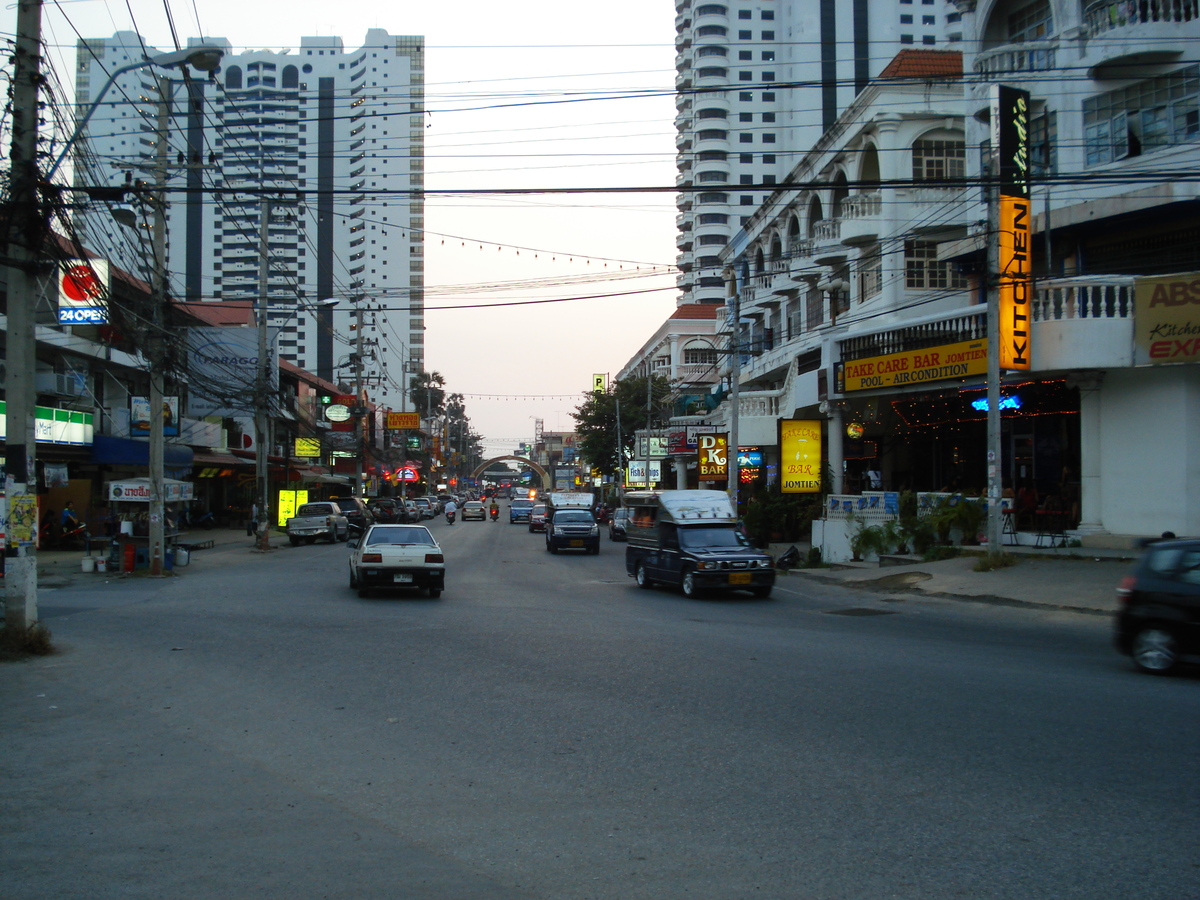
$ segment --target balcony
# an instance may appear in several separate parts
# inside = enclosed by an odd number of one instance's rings
[[[811,239],[801,239],[793,242],[789,248],[789,275],[793,283],[805,283],[816,274],[814,270],[815,263],[813,259],[814,243]]]
[[[1099,0],[1088,5],[1085,11],[1085,32],[1089,37],[1079,63],[1087,67],[1089,77],[1106,77],[1096,71],[1106,66],[1149,65],[1169,62],[1179,57],[1189,42],[1188,36],[1179,26],[1199,18],[1195,0],[1145,0],[1118,2],[1111,0]]]
[[[840,242],[848,246],[855,246],[874,242],[878,240],[882,224],[882,195],[878,192],[850,196],[842,202],[840,219],[841,225]]]
[[[1033,369],[1039,371],[1128,367],[1134,365],[1134,276],[1107,275],[1047,280],[1036,285],[1032,309],[1034,324],[1031,340]]]
[[[847,248],[841,243],[841,229],[842,221],[838,218],[820,220],[813,226],[813,261],[822,265],[827,265],[845,258],[847,254]]]
[[[1058,47],[1058,40],[1045,40],[1004,45],[983,51],[977,55],[974,64],[974,73],[984,79],[1000,75],[1007,75],[1026,72],[1044,72],[1056,68],[1056,59]]]

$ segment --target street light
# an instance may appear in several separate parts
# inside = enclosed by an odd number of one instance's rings
[[[224,49],[211,45],[199,45],[187,49],[164,54],[148,55],[138,62],[132,63],[114,70],[82,117],[78,120],[75,128],[62,149],[44,176],[47,181],[54,176],[67,155],[72,149],[106,93],[121,75],[134,70],[150,66],[158,66],[166,68],[185,67],[189,64],[198,71],[210,73],[218,69],[224,54]]]

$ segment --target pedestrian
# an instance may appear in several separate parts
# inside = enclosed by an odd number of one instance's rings
[[[247,536],[253,536],[256,534],[258,526],[258,507],[256,502],[251,504],[250,513],[250,517],[247,526]]]

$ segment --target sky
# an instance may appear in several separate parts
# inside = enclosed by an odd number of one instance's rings
[[[106,37],[123,30],[136,31],[163,53],[180,43],[197,36],[228,38],[235,50],[298,48],[302,36],[340,36],[348,53],[360,47],[369,28],[426,38],[426,370],[442,373],[448,391],[465,395],[467,413],[489,456],[513,452],[520,441],[532,441],[538,418],[547,432],[573,430],[572,413],[598,373],[613,377],[675,308],[675,196],[671,191],[496,195],[492,189],[669,187],[675,183],[674,2],[623,0],[586,4],[526,0],[513,4],[467,0],[446,4],[400,0],[268,3],[254,0],[45,0],[42,35],[57,79],[71,89],[76,39]],[[6,33],[15,29],[16,6],[9,6]],[[439,191],[480,191],[466,196],[438,195]]]

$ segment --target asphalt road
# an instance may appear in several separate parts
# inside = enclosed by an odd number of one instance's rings
[[[1109,623],[1100,617],[854,592],[790,576],[771,599],[687,599],[670,590],[641,591],[624,575],[623,545],[603,541],[601,555],[549,554],[523,524],[432,522],[448,560],[447,590],[438,601],[407,594],[361,599],[348,588],[344,546],[284,547],[265,556],[238,549],[197,561],[181,578],[87,585],[42,593],[42,611],[63,654],[0,668],[0,896],[31,898],[714,898],[1200,898],[1197,816],[1200,807],[1200,678],[1157,679],[1137,674],[1109,646]]]

